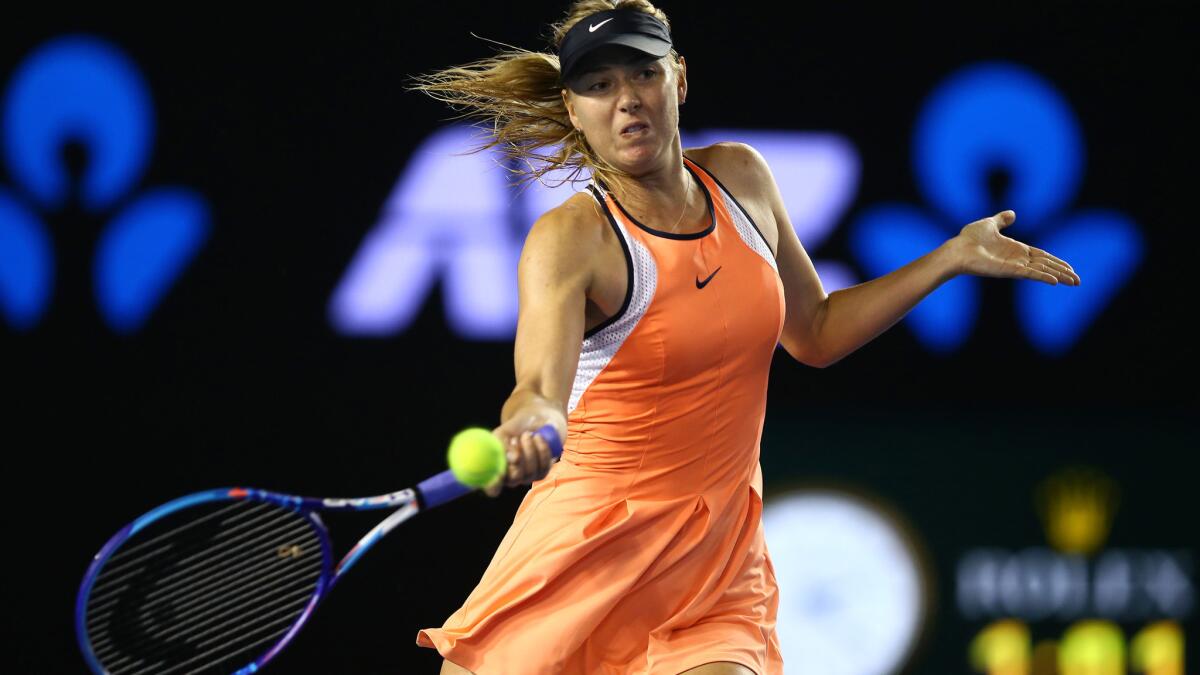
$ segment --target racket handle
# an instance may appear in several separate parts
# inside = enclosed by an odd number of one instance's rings
[[[471,492],[477,489],[461,483],[457,480],[451,470],[446,470],[423,481],[416,486],[425,510],[446,503]],[[549,444],[553,458],[558,459],[563,452],[562,443],[556,428],[548,424],[535,431]]]

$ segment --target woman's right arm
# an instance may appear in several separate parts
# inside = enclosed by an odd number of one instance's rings
[[[586,295],[592,281],[595,252],[602,243],[600,227],[595,226],[595,215],[584,211],[591,203],[576,199],[547,213],[535,222],[524,243],[518,267],[519,310],[514,352],[516,385],[501,409],[501,425],[492,431],[505,447],[508,463],[507,475],[484,491],[491,496],[499,495],[502,487],[529,483],[545,476],[553,462],[548,445],[532,432],[546,424],[553,424],[562,439],[566,438],[566,408],[577,366],[585,324]]]

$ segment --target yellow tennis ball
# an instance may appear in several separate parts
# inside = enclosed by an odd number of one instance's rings
[[[450,443],[447,457],[450,468],[459,482],[474,487],[484,487],[503,474],[506,469],[506,459],[501,442],[488,429],[474,427],[465,429],[454,436]]]

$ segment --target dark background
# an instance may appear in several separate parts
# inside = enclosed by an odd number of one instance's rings
[[[185,185],[203,194],[212,209],[212,236],[143,328],[129,337],[113,334],[93,307],[89,257],[104,219],[72,206],[43,217],[52,232],[58,268],[51,307],[34,329],[20,333],[0,324],[0,376],[5,394],[0,416],[9,497],[4,626],[8,672],[81,672],[71,621],[76,587],[92,553],[131,516],[181,493],[233,483],[314,495],[362,495],[391,491],[441,469],[446,440],[464,425],[494,425],[513,382],[511,342],[464,342],[447,330],[436,290],[410,330],[384,340],[337,335],[327,321],[326,302],[415,146],[450,116],[441,105],[403,89],[408,76],[491,54],[469,31],[510,44],[541,49],[543,29],[566,5],[445,2],[285,8],[203,5],[186,10],[51,4],[8,8],[0,30],[0,82],[39,44],[67,32],[94,34],[118,46],[137,63],[153,95],[157,133],[142,186]],[[1119,482],[1123,496],[1109,545],[1193,551],[1200,541],[1194,519],[1195,386],[1193,184],[1196,30],[1180,17],[1185,3],[929,3],[882,9],[870,3],[722,4],[665,2],[678,49],[688,58],[690,91],[682,126],[832,131],[853,140],[863,165],[859,190],[843,221],[878,201],[920,202],[909,161],[914,116],[933,87],[964,64],[998,58],[1031,67],[1059,88],[1081,122],[1088,163],[1075,206],[1112,208],[1133,218],[1147,239],[1146,257],[1134,278],[1065,358],[1045,359],[1027,344],[1013,319],[1011,281],[985,279],[983,318],[966,346],[949,358],[931,355],[900,325],[832,368],[813,369],[776,354],[763,447],[767,496],[789,484],[835,482],[869,490],[903,512],[930,552],[936,605],[909,670],[921,673],[967,672],[966,645],[982,624],[961,620],[953,603],[953,567],[965,549],[986,545],[1014,550],[1046,543],[1031,502],[1033,486],[1060,467],[1086,462]],[[273,672],[436,672],[436,654],[413,646],[417,628],[439,624],[473,588],[524,492],[514,489],[493,502],[474,496],[410,523],[363,561],[275,665]],[[845,233],[838,231],[809,255],[851,262]],[[335,536],[371,525],[373,516],[334,521]],[[1034,631],[1053,638],[1062,625]],[[69,146],[67,161],[87,161]]]

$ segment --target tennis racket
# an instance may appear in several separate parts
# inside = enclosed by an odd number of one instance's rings
[[[110,675],[171,675],[177,673],[254,673],[290,643],[328,591],[365,553],[396,526],[418,513],[458,498],[475,489],[458,482],[448,469],[411,488],[385,495],[346,499],[308,498],[248,488],[213,489],[184,496],[149,511],[113,535],[94,558],[83,579],[76,602],[76,633],[85,661],[94,673]],[[334,565],[332,543],[317,511],[353,511],[394,509]],[[556,459],[562,453],[561,441],[553,426],[547,425],[535,432],[548,442]]]

